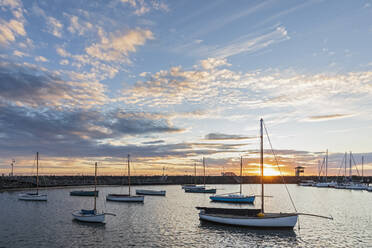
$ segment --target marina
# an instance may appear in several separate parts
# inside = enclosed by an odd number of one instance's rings
[[[320,243],[324,246],[335,247],[368,247],[372,240],[372,214],[369,207],[372,203],[371,193],[366,191],[339,190],[332,188],[303,187],[292,184],[288,187],[296,203],[299,212],[309,212],[319,214],[326,213],[333,217],[334,221],[304,216],[299,216],[300,230],[297,226],[290,230],[260,230],[248,228],[221,226],[199,220],[197,206],[202,206],[214,208],[225,208],[227,204],[211,202],[208,195],[202,194],[185,194],[179,185],[160,186],[168,192],[166,197],[147,196],[145,204],[131,204],[111,202],[106,202],[104,196],[109,193],[117,193],[127,190],[127,186],[119,187],[102,186],[97,188],[101,193],[97,200],[97,208],[105,212],[115,213],[116,217],[108,216],[107,223],[103,226],[89,225],[71,220],[70,213],[75,209],[81,209],[93,204],[92,198],[76,197],[69,197],[70,188],[40,190],[42,194],[48,192],[48,202],[36,204],[17,200],[18,192],[0,192],[0,204],[2,208],[0,231],[1,235],[0,246],[7,246],[10,242],[16,247],[45,247],[78,246],[85,244],[90,244],[94,246],[105,243],[108,247],[119,246],[124,242],[128,246],[172,246],[176,247],[185,246],[209,247],[214,246],[228,246],[233,242],[236,247],[261,246],[304,247],[313,247],[314,242]],[[282,184],[270,184],[265,186],[265,191],[274,197],[265,199],[266,212],[291,211],[291,207]],[[217,188],[221,194],[235,191],[237,184],[210,185]],[[251,185],[243,184],[243,191],[253,190],[257,195],[260,191],[260,184]],[[133,186],[134,190],[138,188],[145,189],[153,189],[159,186]],[[256,208],[260,206],[260,198],[257,198],[254,205],[248,208]],[[245,209],[247,206],[234,205],[229,208]],[[34,228],[38,230],[37,236],[27,230]],[[92,232],[96,235],[86,235]],[[347,198],[347,207],[344,206]]]

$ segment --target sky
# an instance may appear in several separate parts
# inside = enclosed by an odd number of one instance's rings
[[[274,157],[266,136],[264,143],[265,151],[265,175],[278,175],[280,170],[284,175],[293,175],[295,166],[305,166],[305,175],[318,175],[318,163],[322,164],[327,148],[329,156],[328,175],[344,175],[344,153],[352,153],[353,175],[362,174],[362,160],[363,156],[363,174],[372,176],[372,0],[344,1],[236,1],[206,0],[162,1],[158,0],[58,1],[36,1],[0,0],[0,173],[9,174],[11,161],[15,160],[15,175],[35,174],[35,153],[40,152],[40,174],[67,175],[92,174],[94,162],[99,162],[99,174],[104,175],[125,175],[126,156],[130,154],[134,175],[161,175],[164,167],[167,175],[193,174],[195,163],[201,173],[201,160],[205,156],[208,175],[220,175],[224,170],[238,173],[241,155],[244,162],[244,175],[256,175],[259,170],[259,120],[263,117],[278,163]],[[346,159],[348,167],[350,163],[349,154]]]

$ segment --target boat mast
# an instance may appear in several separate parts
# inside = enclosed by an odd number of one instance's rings
[[[347,173],[347,152],[345,152],[345,162],[344,175],[344,179],[346,183]]]
[[[194,163],[194,184],[196,185],[197,184],[196,175],[196,163]]]
[[[97,162],[95,162],[95,179],[94,194],[94,211],[96,211],[96,199],[97,193],[96,189],[97,181]]]
[[[264,186],[263,179],[264,173],[263,156],[263,120],[261,117],[260,124],[260,142],[261,140],[260,149],[260,156],[261,174],[261,213],[264,213]]]
[[[241,155],[240,168],[240,196],[242,193],[242,157]]]
[[[362,156],[362,183],[364,180],[364,167],[363,169],[364,165],[364,156]]]
[[[205,174],[205,160],[203,156],[203,163],[204,175],[203,179],[204,183],[204,189],[206,187]]]
[[[39,183],[38,170],[38,164],[39,154],[37,151],[36,155],[37,165],[37,169],[36,184],[36,192],[38,195],[38,187]]]
[[[130,182],[130,156],[128,153],[128,185],[129,197],[131,193]]]
[[[349,166],[349,175],[350,179],[349,179],[351,183],[352,179],[352,156],[351,158],[352,154],[350,150]]]

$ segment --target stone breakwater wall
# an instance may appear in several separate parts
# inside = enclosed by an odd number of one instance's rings
[[[165,185],[188,184],[203,184],[203,177],[201,176],[196,177],[190,176],[131,176],[131,185]],[[39,176],[39,187],[54,187],[73,186],[94,185],[94,176]],[[0,190],[23,188],[32,188],[36,187],[36,176],[2,176],[0,179]],[[128,185],[128,178],[121,176],[98,176],[97,181],[98,185]],[[238,176],[206,176],[206,184],[238,184],[240,179]],[[315,176],[306,176],[298,178],[293,176],[285,176],[284,179],[285,183],[294,184],[302,180],[312,180],[316,181],[319,178]],[[269,176],[264,178],[264,182],[267,184],[280,184],[284,182],[280,176]],[[244,184],[250,184],[248,183],[256,184],[261,182],[261,178],[258,176],[244,176],[242,179]],[[329,177],[328,181],[341,181],[344,177]],[[372,182],[372,177],[364,177],[365,182]],[[361,177],[353,177],[353,181],[360,181]]]

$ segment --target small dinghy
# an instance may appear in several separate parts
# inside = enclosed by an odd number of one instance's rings
[[[240,190],[239,194],[232,194],[234,193],[225,194],[210,196],[210,199],[215,202],[235,203],[243,203],[250,204],[254,203],[255,197],[255,195],[243,195],[242,192],[242,176],[243,164],[243,160],[241,156],[240,163]]]
[[[90,210],[83,209],[75,211],[72,214],[73,218],[78,221],[92,223],[104,223],[105,219],[105,215],[111,215],[115,216],[115,214],[100,212],[102,213],[98,213],[96,207],[96,200],[98,193],[96,189],[97,181],[97,161],[95,164],[95,179],[94,192],[93,190],[94,196],[94,209]]]
[[[45,194],[39,194],[39,178],[38,174],[39,162],[39,154],[37,151],[36,156],[36,164],[37,168],[36,179],[36,193],[23,193],[18,195],[18,199],[20,200],[29,201],[47,201],[47,195]]]
[[[136,196],[138,195],[133,196],[131,195],[130,174],[130,156],[128,153],[128,194],[109,194],[106,196],[106,200],[108,201],[127,202],[144,202],[144,196]]]
[[[70,192],[70,196],[90,196],[92,197],[96,195],[97,197],[99,193],[99,191],[86,191],[82,190],[80,191],[72,191]]]
[[[261,144],[260,148],[261,150],[260,154],[261,180],[261,209],[242,209],[220,208],[198,207],[196,208],[200,210],[199,215],[200,220],[208,221],[220,224],[260,228],[292,228],[296,225],[297,221],[299,215],[307,215],[320,217],[325,218],[330,218],[316,215],[299,213],[277,213],[264,213],[264,190],[263,175],[264,171],[263,148],[263,121],[261,118],[260,123],[260,138]]]
[[[166,191],[164,190],[149,190],[141,189],[137,189],[136,192],[137,195],[149,195],[160,196],[164,196],[166,195]]]

